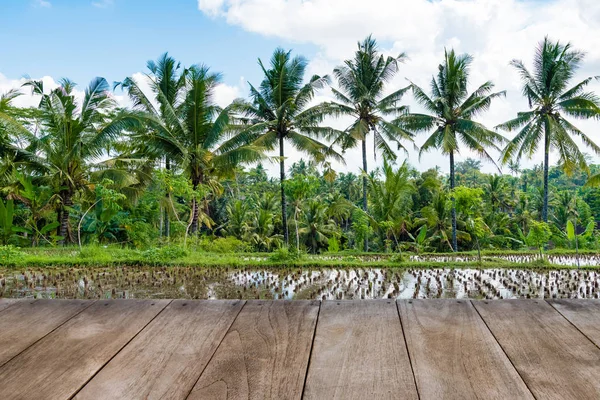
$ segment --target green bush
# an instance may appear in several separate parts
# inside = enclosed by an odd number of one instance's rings
[[[234,237],[228,237],[224,238],[218,237],[202,237],[198,244],[199,248],[204,251],[214,253],[237,253],[246,252],[250,251],[250,245]]]
[[[285,262],[298,261],[302,259],[304,255],[301,251],[297,251],[296,248],[281,247],[273,251],[269,256],[269,261],[278,262]]]
[[[5,265],[9,265],[19,257],[23,256],[22,252],[18,250],[18,248],[13,245],[4,245],[0,247],[0,262]]]
[[[172,261],[182,258],[188,255],[188,251],[183,248],[179,246],[166,246],[158,248],[153,247],[141,252],[141,254],[143,261],[153,264]]]

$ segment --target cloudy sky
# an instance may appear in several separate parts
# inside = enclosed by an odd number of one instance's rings
[[[327,74],[345,59],[351,57],[358,41],[371,33],[378,40],[382,51],[387,54],[407,53],[409,58],[389,87],[389,91],[405,86],[408,79],[426,87],[443,56],[444,47],[474,55],[471,80],[472,87],[491,79],[499,90],[507,90],[507,98],[498,100],[480,121],[491,127],[512,117],[519,111],[527,109],[527,103],[520,95],[518,74],[508,65],[511,59],[521,59],[530,67],[535,46],[546,34],[555,40],[568,41],[588,55],[576,79],[600,74],[600,0],[252,0],[190,0],[168,1],[120,0],[2,0],[0,4],[0,92],[19,86],[26,76],[45,80],[49,86],[62,77],[68,77],[80,84],[81,91],[94,76],[103,76],[110,82],[122,80],[126,75],[142,76],[147,60],[156,58],[166,51],[184,64],[203,63],[224,74],[224,83],[219,89],[217,100],[224,105],[237,97],[248,95],[247,82],[259,83],[261,77],[256,58],[268,59],[274,48],[280,45],[310,59],[309,74]],[[431,152],[420,159],[412,150],[408,155],[400,154],[399,160],[408,157],[410,163],[421,170],[439,165],[446,172],[448,161],[440,153]],[[339,171],[359,171],[361,153],[356,149],[347,152],[347,165],[335,165]],[[578,126],[600,144],[600,121],[575,121]],[[35,104],[35,99],[25,96],[19,100],[21,105]],[[408,95],[404,101],[415,111],[420,109]],[[343,128],[346,121],[330,121],[337,128]],[[522,164],[528,166],[541,161],[540,156]],[[319,99],[328,99],[329,93],[326,89],[319,94]],[[123,104],[127,104],[125,97],[117,91],[116,96]],[[494,171],[494,166],[486,162],[483,170]],[[301,156],[290,152],[290,163]],[[590,88],[600,93],[600,84],[596,83]],[[417,138],[417,146],[425,140],[424,135]],[[370,165],[376,164],[371,154]],[[463,159],[471,155],[463,151]]]

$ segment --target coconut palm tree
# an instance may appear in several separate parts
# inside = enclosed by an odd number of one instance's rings
[[[443,63],[439,65],[437,77],[433,77],[431,83],[431,96],[427,95],[418,85],[412,84],[413,93],[416,99],[430,114],[423,114],[413,113],[402,117],[404,127],[408,130],[416,132],[428,132],[433,131],[421,147],[419,156],[433,149],[439,149],[444,154],[449,156],[450,166],[450,191],[455,188],[455,154],[459,153],[461,143],[468,150],[475,152],[481,157],[493,161],[486,148],[498,149],[497,145],[506,141],[503,137],[497,133],[488,129],[484,125],[472,119],[489,109],[493,99],[501,96],[505,96],[505,92],[492,92],[494,84],[488,80],[469,95],[468,84],[470,68],[473,59],[469,54],[458,55],[452,50],[446,51]],[[452,251],[457,251],[456,210],[454,197],[452,195]]]
[[[161,121],[162,125],[169,126],[168,112],[175,108],[185,89],[185,75],[187,71],[172,57],[165,52],[156,61],[150,60],[146,64],[149,72],[146,76],[151,92],[152,97],[148,97],[141,87],[142,82],[138,82],[135,78],[129,77],[122,81],[114,84],[115,89],[119,87],[126,91],[133,103],[134,108],[149,114]],[[164,160],[166,169],[171,170],[171,160],[158,148],[159,154],[152,154],[146,146],[146,142],[142,140],[135,143],[136,148],[133,154],[127,154],[127,160],[133,160],[136,153],[141,159]],[[164,211],[160,218],[162,223],[161,233],[168,237],[170,233],[169,214],[171,207],[167,204],[163,204]],[[167,203],[169,194],[167,193]]]
[[[287,219],[287,206],[284,186],[286,177],[285,164],[285,141],[290,142],[294,148],[313,157],[318,162],[322,162],[328,157],[335,157],[342,161],[341,157],[318,139],[333,134],[333,129],[319,126],[324,116],[320,105],[309,107],[309,103],[313,100],[316,90],[324,87],[328,81],[328,77],[312,76],[307,84],[303,83],[307,60],[300,56],[292,57],[291,52],[278,48],[273,54],[268,68],[259,58],[258,63],[265,77],[259,87],[250,86],[251,102],[237,101],[237,110],[245,127],[244,132],[250,136],[259,135],[255,144],[270,150],[279,149],[281,204],[282,226],[285,246],[289,245],[289,235]]]
[[[396,160],[396,155],[389,142],[394,142],[398,149],[404,149],[403,140],[412,142],[412,134],[403,129],[393,121],[386,120],[386,118],[395,118],[407,112],[409,108],[398,104],[404,94],[410,87],[402,88],[386,95],[386,85],[397,73],[399,63],[406,61],[406,55],[402,53],[395,57],[386,57],[379,53],[376,40],[369,35],[364,41],[358,43],[358,48],[353,59],[345,61],[343,65],[333,69],[340,90],[332,89],[336,102],[328,103],[327,112],[332,115],[352,117],[353,121],[349,127],[341,134],[334,138],[334,144],[340,145],[343,150],[356,147],[360,142],[362,146],[363,176],[363,193],[362,204],[363,210],[367,213],[367,190],[368,184],[367,147],[366,143],[368,134],[372,133],[374,138],[374,155],[379,151],[390,161]],[[368,237],[365,237],[364,251],[368,251]]]
[[[41,136],[30,138],[31,142],[28,150],[39,155],[37,163],[59,198],[58,217],[60,224],[58,232],[62,243],[72,242],[69,224],[69,219],[74,196],[89,186],[90,164],[106,155],[114,140],[125,130],[139,127],[139,120],[127,110],[116,110],[116,103],[109,91],[110,87],[105,79],[98,77],[93,80],[85,91],[81,105],[76,99],[74,91],[76,84],[68,79],[61,80],[58,87],[48,92],[44,90],[43,82],[30,80],[23,85],[31,88],[34,95],[42,96],[38,108],[38,123]]]
[[[141,117],[149,129],[145,132],[135,132],[133,137],[136,141],[145,143],[144,147],[149,154],[162,155],[175,164],[178,169],[184,171],[191,183],[192,192],[190,220],[188,227],[189,232],[194,233],[199,230],[199,191],[202,185],[210,186],[213,191],[219,186],[215,178],[231,176],[238,165],[256,162],[263,158],[263,149],[249,143],[256,138],[244,132],[239,132],[232,128],[232,114],[229,108],[222,109],[214,102],[214,90],[221,82],[221,74],[210,72],[208,67],[201,65],[192,65],[182,76],[182,86],[177,97],[172,104],[168,101],[164,101],[159,106],[165,110],[160,112],[161,119],[153,113],[143,113]],[[164,96],[160,90],[157,97]]]
[[[13,105],[13,101],[23,94],[19,91],[14,89],[0,95],[0,176],[5,180],[11,177],[17,164],[21,162],[36,163],[36,157],[24,149],[14,144],[16,143],[28,143],[31,134],[26,125],[27,120],[33,116],[33,110],[18,108]]]
[[[552,42],[546,37],[537,47],[534,58],[534,69],[531,74],[521,60],[512,60],[511,64],[519,73],[522,83],[522,93],[528,99],[530,110],[518,113],[517,117],[498,126],[498,128],[510,131],[518,130],[517,135],[506,145],[501,158],[502,162],[506,163],[513,159],[519,161],[524,155],[531,158],[543,142],[544,155],[543,180],[544,191],[543,196],[542,221],[548,222],[548,191],[549,155],[552,150],[557,150],[565,172],[570,173],[576,168],[588,169],[585,156],[571,137],[576,137],[599,155],[600,149],[587,135],[564,118],[569,117],[583,119],[598,118],[600,114],[600,100],[594,93],[585,91],[587,86],[595,77],[589,77],[569,88],[569,83],[580,66],[584,58],[584,53],[573,49],[569,43]]]

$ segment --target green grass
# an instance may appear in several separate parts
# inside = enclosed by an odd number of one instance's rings
[[[539,260],[529,263],[513,263],[495,257],[510,255],[535,255],[534,251],[488,251],[482,252],[483,263],[477,263],[476,252],[450,253],[428,253],[421,256],[474,256],[474,261],[464,262],[408,261],[409,253],[404,253],[401,259],[398,254],[345,252],[298,256],[288,252],[264,253],[215,253],[192,250],[184,250],[179,247],[171,246],[146,250],[127,249],[116,247],[86,246],[80,251],[78,247],[9,249],[0,247],[0,267],[9,268],[45,267],[71,268],[117,266],[168,266],[256,268],[267,267],[346,268],[494,268],[539,269],[576,268],[567,266],[551,264],[547,261]],[[556,255],[574,255],[574,251],[566,250],[553,250],[547,254]],[[581,268],[596,269],[600,267],[588,266]],[[598,254],[588,251],[581,254]]]

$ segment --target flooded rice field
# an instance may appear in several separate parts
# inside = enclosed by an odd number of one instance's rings
[[[578,258],[573,255],[545,255],[545,260],[552,264],[566,266],[580,266],[600,266],[600,255],[583,254]],[[423,256],[411,256],[409,261],[451,262],[475,262],[479,259],[475,256],[431,255],[427,255]],[[530,263],[540,259],[539,255],[535,254],[529,254],[527,255],[503,255],[485,256],[482,258],[487,259],[492,258],[495,260],[500,260],[512,263]]]
[[[564,269],[542,271],[538,270],[498,269],[379,269],[375,268],[321,269],[249,269],[181,267],[112,267],[108,268],[66,269],[33,269],[0,271],[0,297],[63,298],[76,299],[122,298],[254,299],[318,299],[443,298],[502,299],[517,298],[600,298],[600,271]]]

